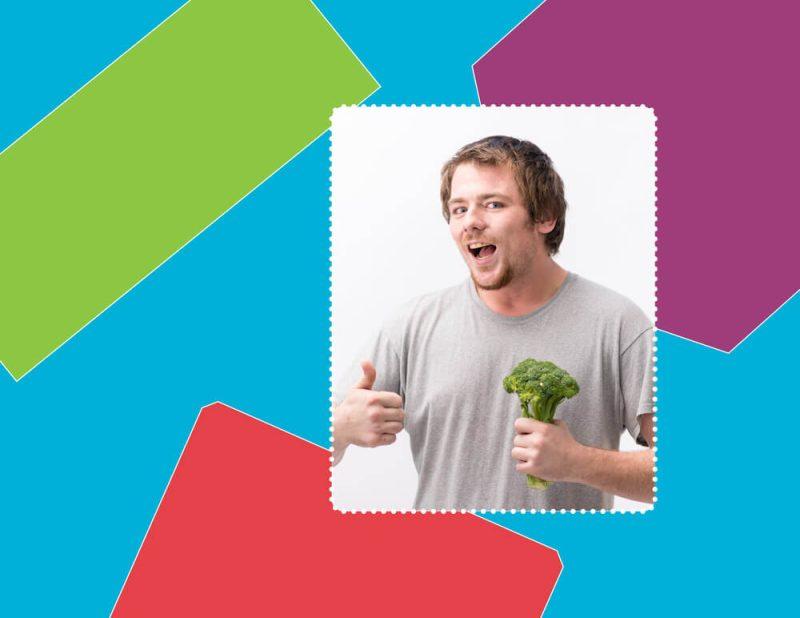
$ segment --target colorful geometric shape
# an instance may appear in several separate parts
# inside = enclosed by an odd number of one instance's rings
[[[0,261],[4,266],[4,301],[0,307],[0,361],[17,380],[327,129],[330,111],[335,105],[360,102],[376,89],[377,84],[312,3],[195,2],[190,2],[0,155],[0,202],[4,205],[0,227]]]
[[[202,410],[113,611],[113,616],[189,615],[196,616],[291,615],[407,616],[416,614],[529,616],[542,614],[562,567],[556,551],[466,514],[392,515],[348,515],[333,511],[329,501],[329,451],[221,404],[215,404]]]
[[[796,74],[798,7],[792,3],[759,5],[712,2],[641,3],[634,0],[613,0],[601,2],[546,2],[473,65],[482,104],[645,104],[653,107],[658,118],[658,324],[659,328],[728,352],[800,288],[800,246],[794,239],[800,224],[800,210],[788,205],[794,192],[796,137],[800,128],[800,92],[794,79],[780,77]]]

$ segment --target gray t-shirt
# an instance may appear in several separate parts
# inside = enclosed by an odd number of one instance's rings
[[[552,361],[576,378],[581,393],[558,406],[556,417],[565,421],[576,440],[585,445],[616,450],[624,428],[636,439],[639,435],[638,415],[652,412],[652,325],[641,309],[620,294],[571,273],[550,301],[530,314],[513,318],[495,313],[484,304],[471,281],[415,299],[384,326],[362,357],[371,359],[377,370],[375,389],[396,392],[402,395],[413,457],[420,478],[414,509],[571,509],[612,508],[613,496],[582,484],[556,483],[544,491],[528,489],[525,475],[517,471],[511,455],[515,419],[520,416],[518,397],[503,390],[502,381],[517,363],[527,358]],[[340,402],[361,373],[355,362],[335,395]]]

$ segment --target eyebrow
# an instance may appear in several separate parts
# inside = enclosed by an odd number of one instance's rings
[[[511,200],[510,196],[497,192],[488,193],[478,195],[478,201],[485,201],[491,198],[498,198],[502,200],[510,201]],[[455,198],[451,198],[448,202],[448,206],[452,204],[465,202],[468,201],[464,198],[459,197]]]

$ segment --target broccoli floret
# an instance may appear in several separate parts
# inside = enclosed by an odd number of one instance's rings
[[[579,391],[579,387],[575,379],[568,373],[550,361],[540,361],[533,359],[526,359],[518,364],[503,381],[503,386],[507,393],[515,393],[519,396],[522,417],[535,419],[542,422],[552,423],[557,406],[565,399],[575,396]],[[551,483],[528,474],[528,487],[545,490]]]

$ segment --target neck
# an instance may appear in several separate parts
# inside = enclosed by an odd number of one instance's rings
[[[479,296],[489,309],[501,315],[515,317],[531,313],[545,304],[553,297],[564,282],[568,273],[547,255],[546,259],[537,260],[537,264],[527,272],[514,278],[508,285],[496,290],[486,290],[476,287]]]

